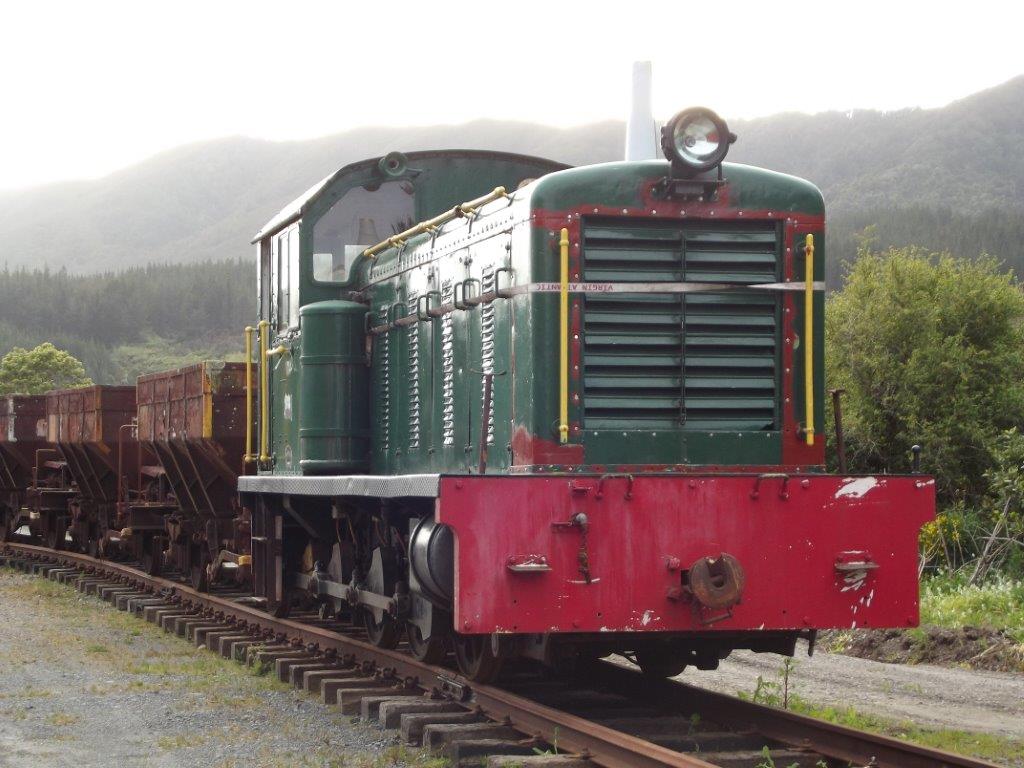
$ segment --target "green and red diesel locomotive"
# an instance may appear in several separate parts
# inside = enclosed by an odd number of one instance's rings
[[[62,481],[81,451],[51,430],[19,432],[20,452],[5,451],[3,535],[26,523],[38,537],[91,549],[135,554],[152,570],[176,569],[199,586],[225,579],[249,583],[266,609],[282,616],[295,604],[356,623],[375,644],[392,647],[405,638],[416,657],[438,663],[451,652],[467,678],[490,680],[508,659],[526,658],[570,668],[611,653],[625,654],[654,676],[714,667],[735,648],[793,654],[797,640],[824,628],[910,626],[918,622],[917,537],[934,510],[934,483],[924,475],[856,477],[825,472],[823,343],[824,205],[820,191],[800,178],[722,161],[734,136],[714,112],[693,108],[677,115],[662,131],[665,158],[571,167],[539,158],[487,151],[396,152],[341,168],[283,210],[256,235],[260,321],[246,330],[247,364],[227,371],[211,367],[139,378],[135,427],[128,432],[137,480],[126,478],[124,446],[109,424],[88,454],[104,469],[103,498],[83,498],[87,477]]]
[[[576,663],[614,652],[627,653],[652,674],[672,674],[689,664],[711,669],[735,647],[792,654],[797,638],[827,627],[914,625],[918,620],[916,550],[919,527],[934,514],[934,483],[923,476],[841,477],[824,472],[823,408],[824,206],[820,192],[806,180],[722,161],[733,137],[714,112],[684,110],[662,131],[666,159],[570,168],[542,159],[489,152],[446,151],[393,154],[344,167],[287,207],[258,233],[260,386],[259,446],[248,451],[259,472],[239,479],[240,492],[252,514],[254,579],[270,610],[283,611],[295,599],[318,604],[325,613],[353,611],[376,643],[393,646],[404,633],[420,658],[440,659],[451,645],[463,673],[477,679],[493,676],[506,658],[529,657],[554,665]]]

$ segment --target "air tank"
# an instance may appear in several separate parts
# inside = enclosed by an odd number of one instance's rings
[[[299,429],[299,448],[300,468],[303,474],[357,474],[368,470],[370,447],[369,399],[369,369],[366,364],[364,346],[364,320],[367,310],[365,306],[350,301],[332,300],[309,304],[300,309],[301,344],[300,363]]]

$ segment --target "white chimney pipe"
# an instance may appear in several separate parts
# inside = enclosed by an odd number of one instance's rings
[[[626,161],[636,161],[657,159],[657,133],[652,111],[651,82],[651,61],[633,62],[632,83],[632,99],[631,110],[626,130],[625,157]]]

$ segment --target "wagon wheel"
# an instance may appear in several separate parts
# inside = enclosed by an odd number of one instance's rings
[[[65,547],[66,543],[67,523],[60,519],[55,518],[47,528],[44,542],[47,547],[54,550],[59,550]]]
[[[91,523],[84,524],[86,542],[85,543],[85,549],[88,555],[95,558],[103,557],[103,549],[97,524]]]
[[[145,536],[142,545],[140,559],[140,563],[143,571],[149,575],[154,576],[159,575],[162,563],[162,556],[161,539],[156,536]]]
[[[469,635],[455,634],[453,638],[455,657],[460,671],[466,678],[481,683],[486,683],[495,679],[500,672],[503,660],[493,654],[491,639],[490,635]]]
[[[72,541],[70,546],[73,551],[81,553],[88,553],[89,549],[88,538],[88,529],[83,530],[83,525],[76,523],[71,526],[71,535]]]
[[[191,548],[189,560],[189,581],[193,588],[201,592],[207,592],[209,588],[208,567],[211,561],[208,554],[203,547],[194,544]]]
[[[13,514],[7,507],[0,507],[0,543],[10,540],[12,533],[11,529]]]
[[[429,664],[438,664],[443,661],[447,654],[446,638],[444,634],[436,632],[432,633],[430,637],[425,640],[419,627],[407,622],[406,631],[411,653],[419,661]]]
[[[268,598],[267,603],[267,612],[276,618],[286,618],[290,615],[291,609],[291,596],[286,592],[282,600]]]
[[[384,614],[380,622],[376,621],[371,611],[363,609],[363,623],[371,643],[381,648],[392,649],[396,647],[401,639],[402,629],[402,624],[394,619],[388,614]]]

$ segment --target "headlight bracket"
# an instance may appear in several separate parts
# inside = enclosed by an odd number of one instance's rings
[[[671,173],[656,183],[653,190],[655,196],[662,199],[675,200],[685,200],[701,202],[717,202],[719,189],[726,184],[720,165],[717,171],[717,177],[707,178],[711,174],[705,174],[705,178],[693,178],[691,169],[687,174],[678,174],[674,163]]]

